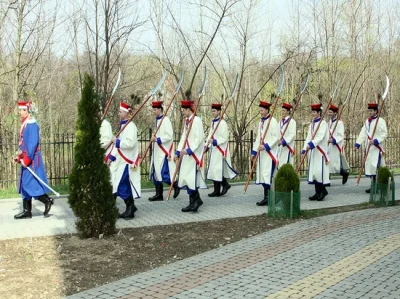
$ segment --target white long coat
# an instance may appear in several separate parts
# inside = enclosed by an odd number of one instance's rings
[[[283,119],[279,122],[281,137],[281,141],[285,144],[278,147],[278,154],[279,166],[283,165],[288,163],[292,165],[294,164],[293,158],[295,151],[294,147],[296,134],[296,122],[293,118],[289,121],[290,117],[288,116]],[[282,135],[286,128],[284,136]]]
[[[387,128],[385,120],[383,118],[379,118],[375,134],[374,133],[373,139],[376,145],[371,145],[367,158],[365,165],[365,175],[369,177],[376,175],[377,168],[380,166],[385,166],[384,153],[384,142],[387,137]],[[365,149],[369,148],[368,147],[368,142],[373,132],[377,120],[376,118],[371,120],[371,122],[367,119],[364,124],[363,128],[361,130],[356,142],[356,147],[360,147],[364,142]]]
[[[135,167],[139,161],[139,151],[136,125],[132,122],[130,122],[118,138],[118,139],[112,150],[111,155],[115,157],[115,161],[111,163],[110,169],[113,188],[113,193],[116,193],[124,171],[127,164],[131,189],[134,198],[139,198],[141,195],[141,182],[140,167]],[[121,122],[120,129],[125,126],[124,122]]]
[[[100,129],[100,143],[102,148],[104,148],[110,144],[113,136],[112,127],[110,123],[107,119],[104,119],[101,124]],[[110,146],[108,150],[106,151],[105,156],[107,156],[111,150],[112,147]]]
[[[184,130],[178,145],[178,151],[182,151],[183,145],[186,150],[190,149],[192,155],[185,155],[183,156],[179,171],[178,187],[187,189],[196,190],[196,188],[207,188],[204,178],[204,172],[201,158],[203,154],[205,144],[204,141],[204,134],[202,122],[200,118],[192,115],[189,120],[194,122],[193,123],[187,142],[184,144],[188,129],[190,125],[190,122],[184,125]]]
[[[329,135],[326,121],[319,118],[317,120],[313,120],[309,127],[307,137],[304,146],[303,151],[305,151],[308,143],[311,148],[308,154],[308,177],[307,179],[310,184],[321,183],[325,185],[330,184],[329,175],[329,168],[328,143]],[[313,139],[312,138],[313,135],[318,126],[318,122],[321,122],[320,126]]]
[[[150,167],[150,180],[154,177],[156,181],[160,182],[163,181],[162,174],[161,172],[164,166],[165,160],[167,157],[170,180],[171,180],[176,168],[175,164],[173,161],[172,156],[174,152],[173,135],[173,130],[172,125],[170,119],[166,116],[163,121],[159,130],[156,135],[157,141],[152,144],[152,153]],[[159,126],[162,116],[156,117],[156,128]]]
[[[280,132],[278,122],[273,116],[270,121],[271,122],[267,133],[263,141],[262,137],[268,125],[269,120],[270,116],[267,117],[261,119],[258,126],[257,134],[252,150],[252,155],[256,155],[258,148],[261,144],[269,146],[269,151],[264,150],[260,152],[259,157],[257,161],[256,178],[256,184],[264,184],[268,186],[272,184],[273,177],[275,173],[278,160],[277,161],[278,142],[280,138]]]
[[[333,119],[335,120],[330,119],[328,124],[329,134],[329,138],[332,138],[334,142],[330,143],[328,147],[329,161],[329,165],[330,173],[340,173],[342,167],[341,162],[341,154],[343,150],[344,136],[344,125],[341,120]],[[332,135],[332,133],[337,121],[337,125],[335,130]]]
[[[228,179],[232,179],[236,177],[237,173],[232,167],[228,141],[229,137],[228,125],[224,119],[222,119],[214,135],[215,136],[211,136],[214,130],[217,125],[219,118],[213,120],[210,129],[207,140],[215,140],[209,145],[210,151],[210,157],[208,165],[207,174],[207,179],[215,181],[221,182],[223,177]]]

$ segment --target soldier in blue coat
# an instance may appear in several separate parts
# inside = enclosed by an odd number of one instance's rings
[[[35,107],[32,103],[21,101],[18,102],[20,116],[22,121],[19,137],[19,148],[17,155],[14,159],[15,162],[21,164],[21,169],[19,181],[18,192],[21,194],[23,203],[23,211],[13,217],[16,219],[32,218],[32,198],[38,200],[44,204],[45,206],[44,216],[47,216],[50,210],[53,200],[46,194],[51,191],[39,181],[27,168],[29,167],[44,183],[48,184],[39,144],[40,136],[39,131],[39,127],[35,119],[31,114]]]

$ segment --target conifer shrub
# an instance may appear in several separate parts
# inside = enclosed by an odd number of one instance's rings
[[[386,167],[379,167],[378,170],[377,175],[377,179],[378,183],[383,184],[388,184],[389,182],[390,177],[391,179],[391,174],[390,170]]]
[[[291,204],[291,191],[293,191],[293,197],[292,216],[296,216],[300,214],[300,201],[301,197],[300,192],[300,180],[295,170],[291,164],[283,164],[279,169],[275,178],[275,190],[270,193],[274,196],[270,197],[268,209],[268,215],[273,216],[290,216]],[[271,203],[273,199],[275,202]]]
[[[108,167],[103,162],[105,151],[100,144],[100,126],[101,124],[99,99],[95,93],[93,78],[85,73],[81,99],[78,105],[78,118],[76,124],[76,139],[74,151],[74,163],[72,172],[69,178],[69,194],[68,201],[77,219],[76,223],[76,227],[81,237],[98,237],[102,235],[109,235],[115,233],[115,226],[118,215],[118,211],[116,207],[116,201],[112,194],[112,187],[110,183],[110,175]]]

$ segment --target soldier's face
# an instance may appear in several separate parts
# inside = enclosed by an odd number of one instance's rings
[[[372,117],[376,115],[377,113],[377,111],[373,109],[368,109],[369,116]]]
[[[184,117],[190,117],[192,114],[192,112],[190,108],[182,108],[182,113]]]
[[[269,114],[269,110],[262,107],[259,107],[259,111],[261,116],[264,117],[265,117]]]
[[[29,113],[28,113],[27,109],[19,109],[19,114],[22,119],[28,116]]]
[[[120,120],[125,120],[127,118],[128,112],[122,111],[124,110],[119,110],[119,116]]]
[[[319,117],[320,117],[320,115],[319,111],[313,110],[312,111],[312,117],[315,119]]]
[[[285,117],[289,115],[289,111],[287,109],[283,108],[282,109],[282,117]]]
[[[329,117],[333,119],[336,115],[336,113],[329,109],[328,112]]]
[[[214,118],[217,118],[219,116],[220,112],[220,111],[216,109],[212,109],[211,111]]]
[[[157,116],[160,116],[162,113],[162,109],[160,108],[151,108],[153,109],[153,113]]]

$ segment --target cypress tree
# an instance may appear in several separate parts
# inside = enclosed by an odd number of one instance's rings
[[[99,237],[100,234],[107,235],[115,233],[115,226],[118,215],[118,211],[116,207],[116,201],[112,194],[112,188],[110,182],[110,176],[108,167],[103,162],[105,151],[100,144],[100,104],[99,99],[95,93],[93,78],[85,73],[83,87],[80,101],[78,104],[78,118],[76,124],[76,141],[74,151],[74,163],[72,172],[69,178],[69,194],[68,201],[74,213],[78,218],[76,222],[76,227],[81,237]]]

